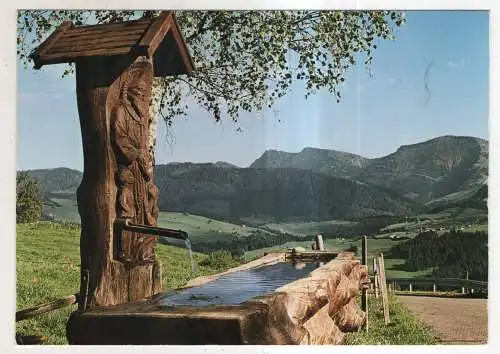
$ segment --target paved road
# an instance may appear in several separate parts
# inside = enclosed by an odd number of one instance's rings
[[[487,299],[451,298],[426,297],[422,296],[398,296],[398,300],[405,305],[414,315],[433,328],[438,336],[440,344],[487,344],[488,322]]]

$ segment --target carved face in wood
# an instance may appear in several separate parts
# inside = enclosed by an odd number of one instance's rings
[[[153,79],[153,72],[151,63],[144,61],[140,61],[132,66],[128,72],[126,84],[124,85],[122,95],[123,99],[127,101],[133,108],[139,117],[143,118],[148,116],[149,110],[150,91],[151,91]]]

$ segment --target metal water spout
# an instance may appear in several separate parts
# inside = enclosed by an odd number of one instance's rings
[[[145,225],[137,224],[132,223],[130,219],[123,219],[119,218],[115,220],[115,227],[121,230],[126,231],[134,232],[149,235],[156,236],[160,236],[178,239],[187,240],[189,237],[187,232],[180,230],[175,230],[166,228],[154,227]]]

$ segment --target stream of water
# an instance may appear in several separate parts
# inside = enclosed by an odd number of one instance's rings
[[[213,281],[200,286],[177,291],[170,292],[158,298],[155,302],[167,306],[190,306],[201,307],[210,305],[233,304],[239,304],[257,296],[261,296],[267,294],[284,285],[307,275],[318,266],[314,263],[293,265],[290,263],[281,262],[276,264],[248,270],[244,271],[240,271],[224,275]]]
[[[161,239],[161,243],[164,244],[179,246],[184,246],[188,250],[188,254],[190,259],[191,267],[192,274],[194,275],[196,271],[196,265],[194,259],[191,244],[191,240],[190,242],[189,238],[185,240],[177,239],[168,237],[160,236],[159,239]]]
[[[185,245],[188,251],[190,259],[191,265],[192,274],[194,275],[196,271],[196,268],[194,260],[191,245],[191,243],[189,239],[190,238],[186,238],[185,243]]]

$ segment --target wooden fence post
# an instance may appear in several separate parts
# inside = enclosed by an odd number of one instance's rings
[[[382,253],[381,253],[379,258],[378,259],[379,266],[378,268],[380,280],[380,288],[381,292],[382,300],[384,315],[384,320],[386,325],[390,323],[389,311],[388,302],[387,288],[385,272],[384,258]]]
[[[365,313],[365,331],[368,331],[368,305],[367,288],[363,287],[361,295],[361,308]],[[363,235],[362,242],[362,265],[368,266],[367,265],[367,237]]]
[[[323,239],[321,234],[318,234],[316,237],[316,250],[323,251],[324,251],[324,244]]]
[[[378,271],[377,258],[373,258],[373,266],[374,284],[374,288],[375,298],[378,298],[379,296],[379,282]]]

